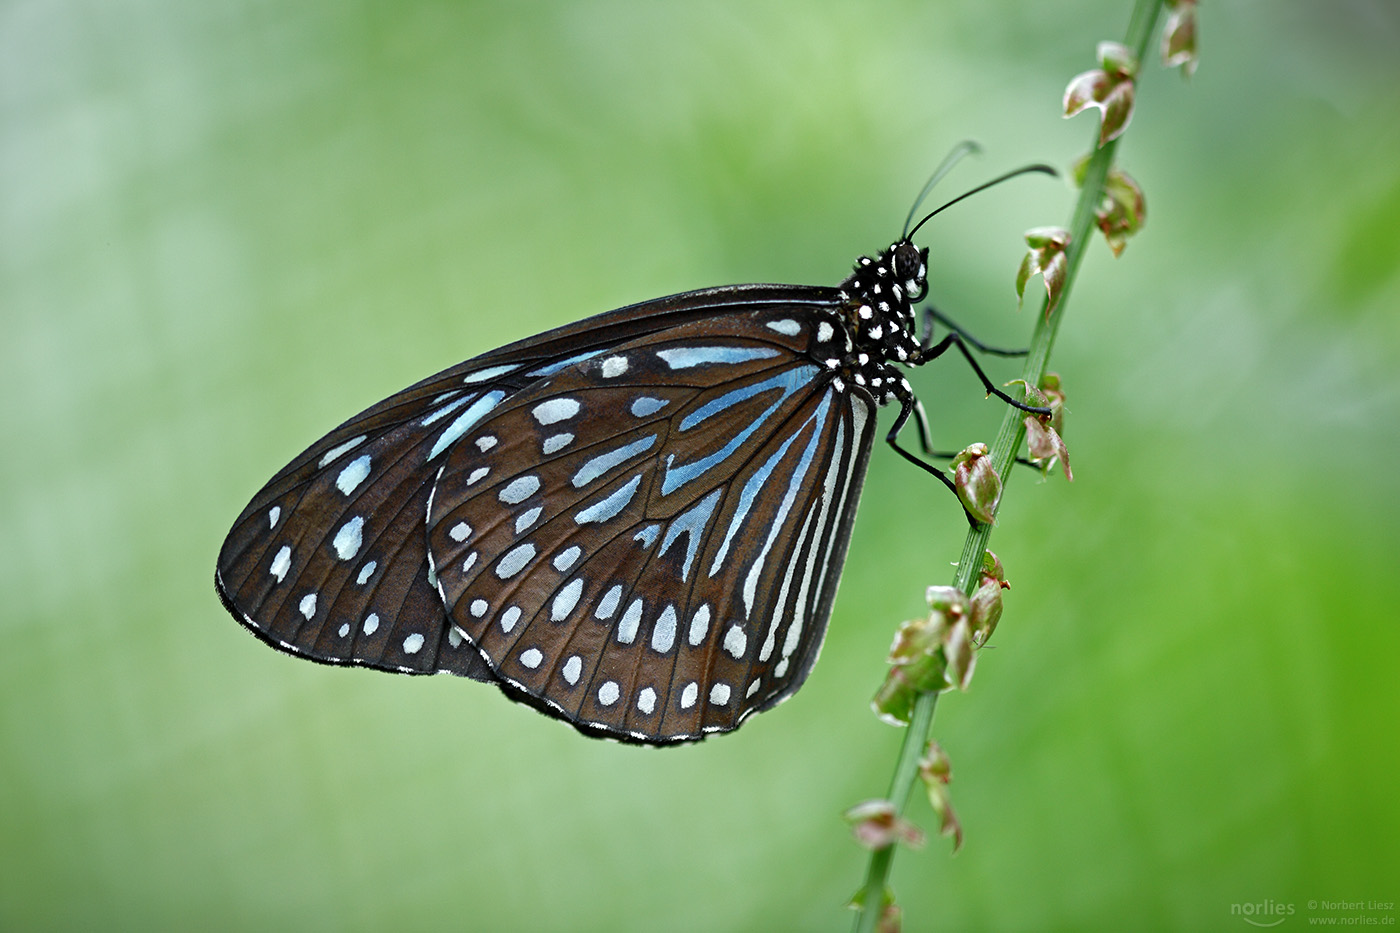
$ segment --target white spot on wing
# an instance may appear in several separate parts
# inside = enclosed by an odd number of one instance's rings
[[[552,563],[556,570],[562,573],[566,571],[575,564],[581,555],[581,548],[576,545],[572,545],[559,553],[553,558]]]
[[[499,442],[495,436],[487,435],[478,438],[475,442],[476,446],[484,453],[494,447]]]
[[[276,554],[271,564],[270,569],[271,574],[276,577],[278,583],[282,582],[290,568],[292,552],[290,546],[284,545]]]
[[[469,607],[469,611],[472,616],[476,618],[480,618],[485,615],[489,608],[489,604],[483,599],[478,598],[472,601]]]
[[[724,649],[736,660],[742,658],[747,646],[747,637],[741,625],[735,624],[726,632],[723,642]]]
[[[725,705],[730,701],[731,689],[729,685],[721,682],[714,684],[710,692],[709,701],[712,705],[721,706]]]
[[[536,550],[533,544],[527,542],[518,546],[507,552],[497,565],[495,574],[502,579],[507,579],[519,572],[534,558]]]
[[[523,513],[517,517],[515,524],[515,531],[517,535],[522,533],[536,523],[542,513],[542,507],[537,506]]]
[[[542,452],[547,455],[557,452],[565,447],[574,440],[574,434],[565,432],[552,435],[544,440],[542,444]]]
[[[281,512],[280,506],[273,506],[269,511],[268,515],[270,524],[269,527],[274,529],[279,519]]]
[[[698,693],[699,687],[697,682],[691,681],[684,689],[680,701],[680,707],[683,709],[688,709],[695,705],[698,698]]]
[[[618,700],[620,696],[620,687],[616,682],[611,680],[604,683],[600,688],[598,694],[598,698],[600,703],[605,706],[610,706]]]
[[[638,694],[637,707],[639,711],[646,715],[650,715],[654,710],[657,697],[655,690],[650,687],[646,687]]]
[[[540,486],[540,480],[535,475],[524,475],[513,480],[502,489],[498,495],[499,500],[506,504],[518,504],[537,492]]]
[[[521,616],[521,610],[517,607],[513,606],[504,611],[499,620],[502,629],[504,633],[509,634]]]
[[[622,356],[613,356],[602,361],[601,374],[604,378],[614,378],[621,375],[627,371],[629,364],[627,358]]]
[[[620,601],[623,589],[621,584],[616,584],[608,590],[599,602],[595,612],[595,617],[600,620],[606,620],[613,615]]]
[[[551,620],[557,622],[566,619],[574,609],[582,595],[583,582],[582,578],[575,578],[557,593],[551,607]]]
[[[473,529],[467,522],[459,522],[450,529],[448,533],[450,538],[459,543],[464,541],[471,536]]]
[[[706,636],[710,619],[710,610],[708,604],[702,604],[693,615],[689,629],[688,642],[693,646],[699,646],[704,640]]]
[[[375,613],[371,613],[364,619],[362,630],[364,635],[369,636],[374,634],[378,629],[380,622],[378,615]]]
[[[338,556],[342,560],[351,560],[356,556],[361,546],[364,521],[362,516],[354,516],[339,529],[332,542]]]
[[[357,584],[364,585],[374,573],[377,568],[377,562],[372,560],[364,565],[356,579]]]
[[[421,650],[425,641],[423,634],[414,633],[407,636],[403,643],[403,649],[406,654],[415,654]]]
[[[636,598],[629,606],[618,623],[617,636],[618,643],[630,644],[634,641],[637,634],[644,608],[642,598]]]
[[[537,669],[542,662],[543,658],[542,652],[535,648],[531,648],[524,651],[520,656],[520,662],[526,667],[532,669]]]
[[[571,685],[576,685],[581,675],[582,665],[582,658],[578,655],[572,655],[565,663],[561,673],[565,680]]]
[[[577,400],[568,398],[555,398],[536,405],[531,412],[540,425],[548,425],[572,418],[580,411],[580,405]]]
[[[304,617],[309,620],[314,616],[317,602],[317,595],[314,593],[309,593],[302,598],[299,605],[299,610]]]
[[[371,465],[371,459],[369,455],[365,454],[350,462],[339,474],[336,481],[337,488],[344,494],[348,496],[369,476]]]
[[[800,324],[796,321],[792,319],[783,319],[769,322],[765,325],[770,329],[778,333],[788,336],[795,336],[799,334],[801,329]]]
[[[669,652],[673,645],[675,640],[677,625],[677,615],[673,605],[668,604],[658,618],[653,631],[651,642],[652,649],[663,654]]]

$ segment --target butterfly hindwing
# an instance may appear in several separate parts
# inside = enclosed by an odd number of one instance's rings
[[[644,742],[677,741],[735,728],[744,717],[789,696],[804,680],[822,640],[872,438],[872,406],[863,392],[838,391],[817,359],[834,330],[808,307],[780,307],[697,321],[639,337],[563,368],[499,404],[448,452],[434,487],[428,523],[429,550],[444,602],[457,629],[480,647],[509,692],[583,729]]]

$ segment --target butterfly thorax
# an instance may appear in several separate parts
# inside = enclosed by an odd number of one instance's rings
[[[843,358],[825,360],[827,366],[838,372],[837,381],[847,380],[865,389],[882,405],[893,400],[901,387],[907,389],[907,383],[895,364],[917,364],[921,348],[913,306],[926,293],[927,251],[906,240],[893,244],[874,258],[860,257],[851,275],[839,286],[843,295],[841,314],[849,339]]]

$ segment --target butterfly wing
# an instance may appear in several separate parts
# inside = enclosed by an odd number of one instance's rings
[[[587,732],[647,743],[682,741],[736,728],[746,716],[774,705],[799,688],[820,651],[873,437],[874,403],[866,392],[842,384],[824,364],[841,336],[828,308],[789,303],[685,323],[647,334],[570,365],[508,398],[464,435],[443,460],[428,514],[428,551],[454,630],[479,647],[506,692]]]
[[[424,433],[434,410],[417,409],[408,421],[376,430],[369,418],[343,426],[263,489],[236,523],[221,551],[215,582],[227,608],[254,633],[276,647],[326,663],[357,664],[410,673],[426,673],[441,669],[480,679],[493,679],[474,648],[448,636],[442,605],[429,578],[423,529],[433,472],[422,463],[435,435]],[[458,392],[457,399],[481,399],[482,393]]]
[[[496,405],[563,368],[620,342],[703,318],[722,316],[735,307],[804,300],[817,304],[830,299],[827,290],[752,286],[695,292],[619,309],[524,340],[445,370],[365,410],[311,446],[274,477],[243,510],[220,551],[216,575],[218,593],[231,614],[262,639],[280,649],[326,663],[357,664],[406,673],[446,671],[485,680],[495,677],[478,652],[451,629],[430,573],[423,523],[439,462],[470,426]]]

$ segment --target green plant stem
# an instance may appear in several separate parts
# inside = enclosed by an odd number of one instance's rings
[[[1027,385],[1038,386],[1045,375],[1050,354],[1081,262],[1094,228],[1095,210],[1103,196],[1105,181],[1121,136],[1096,150],[1087,167],[1085,177],[1070,225],[1071,239],[1066,249],[1067,273],[1054,316],[1047,316],[1043,308],[1037,319],[1022,377]],[[918,763],[929,738],[938,694],[929,691],[918,698],[901,746],[888,798],[901,815],[916,778]],[[855,928],[858,933],[872,933],[881,915],[895,845],[872,851]],[[1009,406],[991,449],[996,472],[1007,481],[1025,433],[1023,413]],[[993,526],[979,523],[968,532],[953,584],[970,596],[975,586]],[[1124,44],[1134,50],[1139,66],[1139,74],[1164,0],[1136,0]],[[1024,387],[1020,389],[1018,400],[1024,400]],[[1098,129],[1097,123],[1093,140],[1097,143]]]

